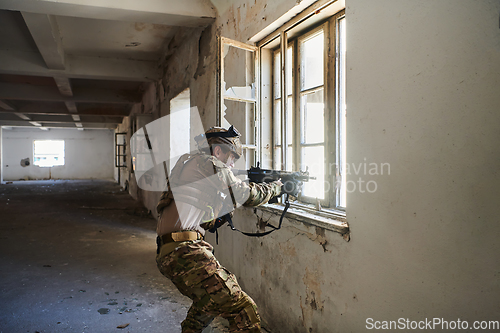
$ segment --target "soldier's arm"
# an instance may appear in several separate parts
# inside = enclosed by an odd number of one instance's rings
[[[259,206],[268,202],[272,198],[279,195],[281,192],[281,183],[277,181],[270,183],[249,183],[248,185],[250,188],[250,192],[248,200],[242,205],[246,206]]]
[[[258,206],[267,203],[272,198],[279,195],[281,192],[281,182],[277,181],[270,183],[247,183],[242,181],[234,175],[230,169],[224,165],[216,165],[217,170],[221,179],[227,186],[231,188],[234,198],[236,202],[245,206]]]

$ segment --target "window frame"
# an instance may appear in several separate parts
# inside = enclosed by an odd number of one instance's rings
[[[244,49],[248,47],[255,48],[254,72],[255,76],[255,127],[256,132],[255,141],[256,150],[255,161],[260,161],[260,167],[267,169],[276,169],[273,164],[274,148],[274,121],[273,116],[274,100],[273,81],[272,83],[274,57],[270,49],[274,49],[278,44],[280,49],[287,50],[289,37],[292,45],[298,35],[306,33],[328,22],[325,41],[328,46],[324,48],[325,54],[324,99],[328,95],[333,103],[325,103],[325,151],[330,151],[329,147],[334,146],[332,163],[336,163],[336,137],[337,129],[336,120],[337,112],[336,93],[337,79],[336,57],[331,58],[331,54],[337,54],[337,20],[345,17],[345,0],[318,0],[300,13],[287,15],[288,21],[274,30],[271,25],[250,39],[252,45],[229,39],[218,35],[218,41],[216,87],[216,125],[222,125],[224,99],[224,44],[228,43],[239,46]],[[321,202],[305,203],[292,202],[290,208],[287,212],[287,217],[297,221],[337,232],[343,235],[344,239],[349,240],[349,227],[347,222],[345,208],[335,206],[323,208]],[[255,209],[280,216],[284,208],[284,204],[265,204]],[[332,176],[336,178],[337,171],[334,167]],[[282,89],[286,93],[286,79]],[[281,133],[285,137],[283,141],[286,145],[286,133]],[[279,65],[285,69],[283,56],[283,63]],[[275,43],[279,40],[285,43]],[[296,55],[293,61],[298,61]],[[247,120],[245,126],[250,126]],[[296,136],[291,140],[298,140]],[[330,167],[327,162],[325,167]],[[328,43],[333,39],[334,43]],[[247,158],[247,166],[250,166]],[[282,70],[283,79],[285,74]],[[294,98],[299,95],[295,93]],[[286,113],[282,112],[284,118]]]
[[[257,47],[261,50],[279,39],[278,45],[271,48],[271,101],[271,127],[273,132],[270,137],[273,151],[270,155],[273,159],[270,165],[276,166],[274,159],[275,139],[275,122],[274,118],[277,113],[275,109],[276,94],[274,90],[275,84],[273,78],[275,74],[275,54],[280,53],[280,66],[286,70],[280,70],[280,81],[285,83],[280,85],[281,112],[281,148],[286,144],[286,127],[284,127],[286,105],[288,98],[284,99],[287,88],[286,68],[287,56],[282,56],[288,48],[292,47],[293,72],[292,117],[293,128],[292,145],[292,151],[293,165],[300,167],[302,140],[302,120],[300,79],[300,42],[323,30],[324,36],[324,75],[323,79],[324,121],[324,139],[323,143],[325,154],[325,180],[331,184],[330,190],[325,193],[325,198],[321,200],[309,197],[302,197],[299,202],[294,202],[291,206],[319,215],[335,218],[345,219],[345,207],[340,206],[340,177],[344,176],[339,173],[339,157],[337,153],[340,149],[338,120],[340,104],[338,86],[340,73],[338,68],[340,39],[338,35],[340,20],[345,18],[345,8],[320,21],[308,25],[308,16],[304,13],[301,21],[287,24],[258,42]],[[306,26],[298,32],[296,31],[292,37],[288,38],[288,32],[294,29],[299,23]],[[287,163],[283,157],[286,153],[281,149],[281,168]],[[259,68],[264,68],[262,56],[259,60]],[[261,55],[265,52],[259,51]],[[265,81],[261,78],[261,82]]]
[[[307,147],[322,146],[325,157],[328,155],[329,147],[328,127],[329,112],[328,107],[330,98],[327,89],[329,80],[328,63],[328,46],[329,42],[328,25],[327,21],[296,37],[295,41],[296,49],[296,54],[295,61],[296,69],[294,105],[293,111],[295,123],[294,135],[295,141],[295,148],[293,154],[296,157],[294,163],[299,169],[302,164],[302,148]],[[324,35],[323,60],[323,84],[302,90],[301,87],[301,67],[300,62],[302,54],[301,43],[308,40],[313,36],[318,34],[322,30]],[[302,97],[320,90],[323,89],[324,117],[324,137],[322,143],[303,143],[304,127],[303,121],[304,117],[304,111],[302,107]],[[325,192],[325,199],[316,199],[312,197],[301,197],[299,201],[306,203],[313,204],[318,202],[323,206],[330,207],[329,201],[330,197],[330,192]],[[325,174],[328,166],[327,159],[325,158],[325,163],[324,168]]]

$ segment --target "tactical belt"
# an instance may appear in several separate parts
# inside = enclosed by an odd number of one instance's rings
[[[194,231],[181,231],[179,232],[175,232],[166,234],[161,236],[157,236],[157,253],[158,257],[162,257],[166,255],[175,250],[179,243],[181,242],[193,240],[199,240],[204,239],[200,232]]]
[[[173,242],[179,242],[191,240],[199,240],[203,239],[203,237],[200,232],[194,231],[178,231],[180,232],[175,232],[166,234],[158,237],[162,245],[165,244]]]

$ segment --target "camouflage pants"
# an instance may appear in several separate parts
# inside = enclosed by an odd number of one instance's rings
[[[235,276],[219,264],[212,252],[213,247],[205,241],[188,241],[180,243],[174,251],[163,257],[157,257],[157,266],[161,273],[170,279],[182,294],[194,301],[189,311],[186,318],[182,323],[182,333],[201,332],[217,316],[221,316],[229,321],[230,327],[230,332],[260,332],[260,319],[255,302],[240,288]]]

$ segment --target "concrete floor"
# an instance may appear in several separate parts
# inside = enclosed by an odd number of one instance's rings
[[[155,262],[155,220],[135,201],[114,182],[98,180],[90,181],[21,181],[0,185],[0,333],[23,332],[181,332],[180,325],[190,305],[190,300],[180,294],[170,281],[158,272]],[[223,320],[215,320],[204,332],[227,332]]]

